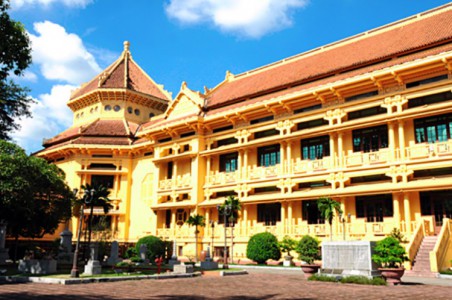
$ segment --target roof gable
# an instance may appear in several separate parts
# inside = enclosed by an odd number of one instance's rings
[[[188,87],[184,81],[181,86],[181,90],[174,100],[170,105],[165,113],[165,118],[169,120],[180,118],[184,116],[193,115],[199,115],[202,111],[204,104],[204,98],[202,94],[198,92],[191,91]]]

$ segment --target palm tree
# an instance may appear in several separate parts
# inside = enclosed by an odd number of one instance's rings
[[[338,214],[342,214],[343,212],[340,206],[340,203],[334,200],[329,197],[322,197],[317,200],[317,202],[318,208],[323,218],[328,221],[328,222],[330,226],[330,242],[332,239],[332,223],[335,211]]]
[[[238,217],[238,211],[240,211],[242,207],[241,208],[241,203],[239,199],[232,195],[229,195],[222,206],[220,207],[221,211],[225,212],[225,208],[228,207],[230,208],[230,216],[228,220],[229,221],[229,225],[231,228],[231,261],[233,264],[233,244],[234,244],[233,240],[234,236],[233,235],[233,231],[234,225]],[[226,237],[226,229],[225,230],[225,239]],[[226,224],[224,224],[225,228],[226,228]]]
[[[198,235],[199,233],[198,226],[204,227],[205,225],[205,220],[204,216],[197,214],[193,214],[195,215],[190,215],[186,222],[189,226],[195,226],[195,261],[199,260],[198,259]]]
[[[85,192],[84,196],[79,200],[83,202],[82,204],[86,205],[90,207],[90,212],[88,222],[88,249],[91,241],[93,211],[94,207],[102,207],[106,215],[113,206],[109,198],[110,192],[108,188],[102,185],[94,187],[88,184],[85,185],[82,185],[82,188]]]

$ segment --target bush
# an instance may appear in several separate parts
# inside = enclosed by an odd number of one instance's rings
[[[358,276],[356,275],[343,277],[339,279],[338,277],[319,274],[313,274],[312,276],[308,278],[309,281],[313,281],[334,282],[338,282],[346,284],[346,283],[353,284],[377,285],[386,285],[386,281],[382,278],[381,277],[377,277],[370,279],[364,276]]]
[[[279,260],[281,256],[279,245],[277,238],[272,234],[268,232],[262,232],[264,233],[259,233],[252,236],[249,241],[247,247],[247,253],[246,251],[247,258],[257,262],[259,264],[265,263],[268,259]]]
[[[124,254],[124,258],[129,259],[133,257],[138,256],[138,253],[135,247],[131,247],[127,248],[127,249]]]
[[[400,266],[404,261],[408,261],[408,257],[406,256],[406,252],[404,247],[400,245],[400,243],[395,237],[388,236],[382,240],[377,242],[374,249],[374,253],[372,256],[372,260],[376,263],[385,268],[396,268]]]
[[[146,258],[148,258],[152,263],[156,257],[164,256],[165,254],[165,244],[160,238],[150,235],[152,236],[146,236],[139,239],[135,247],[136,251],[139,255],[140,251],[139,251],[141,244],[145,244],[147,247]]]
[[[355,276],[348,276],[344,277],[339,281],[342,283],[362,284],[371,285],[386,285],[386,281],[382,278],[381,277],[377,277],[370,279],[364,276],[359,276],[353,275]]]
[[[338,281],[336,277],[332,276],[330,276],[319,274],[315,273],[317,274],[314,274],[307,279],[310,281],[315,281],[332,282],[336,282]]]
[[[299,258],[309,264],[311,264],[316,260],[321,259],[321,256],[319,252],[319,241],[316,239],[308,235],[306,235],[302,237],[302,238],[298,243],[298,244],[295,250],[299,255]]]

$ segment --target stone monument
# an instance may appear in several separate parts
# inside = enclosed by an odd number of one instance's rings
[[[100,263],[97,258],[98,258],[98,243],[94,243],[90,245],[90,258],[84,268],[84,274],[87,275],[94,275],[101,274],[102,268]]]
[[[113,241],[111,245],[111,250],[110,255],[107,261],[107,264],[111,266],[115,265],[123,259],[119,258],[119,245],[117,241]]]
[[[63,263],[71,264],[73,260],[72,245],[72,236],[73,236],[72,232],[67,229],[65,229],[60,235],[61,238],[60,241],[59,249],[57,259],[58,263]]]
[[[143,259],[143,263],[148,264],[149,264],[150,260],[147,257],[147,245],[145,244],[141,244],[139,248],[139,255],[141,259],[142,261]]]
[[[336,241],[326,242],[322,242],[322,266],[321,273],[327,275],[343,276],[358,275],[369,277],[379,276],[378,267],[371,259],[375,242],[367,241]]]
[[[173,243],[172,257],[171,258],[168,262],[170,266],[174,271],[174,265],[178,265],[181,263],[178,260],[176,252],[177,251],[176,246],[176,240],[174,240]]]
[[[218,269],[218,263],[213,261],[213,260],[210,256],[210,248],[208,245],[207,250],[205,261],[202,261],[200,266],[202,267],[200,268],[207,270]]]
[[[0,265],[5,264],[8,259],[9,261],[9,257],[8,250],[9,249],[5,248],[6,232],[6,223],[0,222]]]

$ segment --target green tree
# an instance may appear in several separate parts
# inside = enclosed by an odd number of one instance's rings
[[[334,200],[329,197],[322,197],[317,200],[317,202],[318,208],[323,218],[329,223],[330,229],[330,240],[332,240],[332,222],[336,211],[337,214],[343,214],[341,207],[340,208],[340,203]]]
[[[225,224],[224,223],[225,229],[225,240],[226,238],[226,226],[229,225],[231,228],[231,262],[233,262],[233,249],[234,241],[233,243],[234,235],[233,231],[235,223],[238,218],[238,213],[241,209],[242,208],[240,200],[233,195],[229,195],[225,200],[225,202],[219,208],[219,214],[225,215],[223,214],[226,212],[228,216],[229,216],[227,220],[229,224]]]
[[[82,189],[85,193],[83,197],[77,201],[80,206],[82,200],[90,209],[90,212],[88,220],[88,246],[91,242],[92,228],[92,222],[94,207],[102,207],[105,214],[107,214],[113,207],[109,198],[110,192],[108,188],[102,185],[96,186],[92,186],[89,184],[85,184],[87,185],[82,185]]]
[[[24,150],[18,146],[0,139],[0,222],[6,222],[8,235],[14,237],[17,241],[19,237],[32,238],[39,238],[47,234],[52,234],[61,222],[68,220],[71,215],[71,201],[74,196],[65,182],[65,176],[62,170],[40,158],[27,156]]]
[[[228,220],[230,223],[235,224],[235,223],[238,218],[238,213],[241,209],[242,208],[241,203],[239,199],[232,195],[229,195],[226,199],[224,203],[221,207],[221,210],[224,211],[224,209],[227,205],[231,207],[231,212],[229,217]]]
[[[205,225],[205,220],[204,216],[197,214],[193,214],[195,215],[190,215],[189,217],[186,221],[187,224],[191,226],[195,226],[195,261],[199,260],[198,259],[198,235],[199,233],[198,226],[204,227]]]
[[[30,116],[29,105],[33,102],[32,98],[27,96],[29,89],[21,87],[9,79],[10,73],[20,77],[26,68],[31,64],[31,48],[29,38],[22,23],[12,20],[7,12],[9,8],[9,0],[0,0],[0,95],[0,138],[6,140],[10,139],[10,132],[19,129],[18,119],[23,116],[27,117]]]

